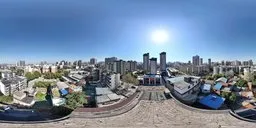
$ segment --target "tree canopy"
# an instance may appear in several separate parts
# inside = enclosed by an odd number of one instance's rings
[[[47,88],[47,87],[52,85],[53,83],[53,82],[39,81],[34,83],[34,87],[43,88]]]
[[[227,101],[227,102],[234,103],[235,102],[237,97],[236,97],[235,93],[231,92],[221,92],[221,96],[225,98]]]
[[[86,94],[85,96],[84,92],[74,92],[72,93],[67,95],[66,98],[66,104],[69,108],[76,109],[74,108],[85,106],[83,105],[87,103]]]
[[[134,76],[130,73],[125,74],[122,78],[122,81],[128,83],[135,84],[133,85],[138,85],[139,83],[139,82],[136,78],[136,76]]]
[[[44,74],[44,78],[47,79],[56,79],[61,78],[62,74],[58,72],[54,73],[48,72]]]
[[[214,80],[217,80],[218,78],[225,77],[225,75],[223,74],[216,74],[213,76]]]
[[[239,79],[235,85],[239,86],[240,87],[246,87],[247,85],[247,81],[243,79],[240,79],[240,81]]]
[[[16,71],[16,75],[21,76],[23,76],[24,72],[24,70],[22,69],[17,69]]]
[[[2,95],[0,97],[0,102],[7,103],[11,103],[13,101],[13,97],[12,96],[8,96]]]
[[[30,81],[36,79],[40,77],[41,77],[41,73],[37,71],[34,72],[30,73],[32,72],[27,72],[25,75],[25,76],[29,82]]]

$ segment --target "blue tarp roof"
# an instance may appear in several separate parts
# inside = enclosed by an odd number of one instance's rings
[[[222,86],[222,85],[219,81],[213,88],[216,90],[220,90]]]
[[[69,92],[65,89],[61,89],[60,92],[62,96],[65,95],[69,94],[67,93]]]
[[[226,99],[219,96],[212,94],[209,95],[201,99],[199,102],[200,103],[211,108],[216,109],[220,108],[223,103],[224,103],[225,100]]]

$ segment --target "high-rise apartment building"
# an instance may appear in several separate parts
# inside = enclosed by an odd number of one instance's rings
[[[156,74],[157,72],[157,58],[151,58],[150,61],[150,74]]]
[[[208,61],[208,66],[211,67],[211,58],[209,58]]]
[[[166,52],[162,52],[161,54],[160,52],[160,69],[161,71],[165,71],[166,69]]]
[[[114,62],[118,60],[117,59],[116,57],[111,57],[109,58],[105,58],[105,66],[106,70],[111,71],[115,70],[114,69]]]
[[[192,63],[194,66],[198,66],[199,64],[200,57],[197,55],[195,56],[193,56],[192,59]]]
[[[137,69],[137,62],[135,61],[129,60],[131,61],[127,61],[126,64],[126,69],[130,72],[136,71]]]
[[[149,72],[149,53],[145,53],[144,55],[143,53],[143,67],[144,71]]]
[[[126,70],[126,62],[122,60],[118,60],[114,62],[113,69],[115,70],[112,70],[113,72],[118,73],[122,75],[124,75]]]
[[[203,65],[203,58],[200,58],[199,65]]]
[[[97,59],[95,58],[91,58],[90,60],[90,64],[93,65],[97,64]]]

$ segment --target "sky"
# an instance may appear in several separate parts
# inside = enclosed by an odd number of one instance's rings
[[[212,61],[231,60],[246,60],[251,59],[256,60],[256,0],[250,0],[172,0],[72,0],[0,0],[0,63],[13,63],[19,60],[25,60],[32,63],[43,61],[53,62],[63,60],[67,60],[71,61],[80,59],[87,61],[93,57],[103,61],[105,57],[110,57],[115,56],[121,59],[142,61],[142,54],[149,52],[151,57],[155,57],[159,58],[159,53],[163,51],[167,52],[167,61],[181,61],[186,62],[192,59],[192,56],[197,55],[201,56],[205,61],[211,57]],[[151,32],[162,29],[168,32],[169,40],[161,44],[154,43],[151,38]]]

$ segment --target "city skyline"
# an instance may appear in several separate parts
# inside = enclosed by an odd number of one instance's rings
[[[256,29],[255,23],[256,17],[253,12],[256,11],[255,2],[251,1],[241,2],[232,0],[214,2],[198,0],[199,1],[174,1],[168,0],[158,1],[148,0],[145,2],[134,0],[128,2],[124,1],[120,2],[114,0],[106,2],[98,1],[90,1],[77,3],[64,0],[49,0],[41,1],[40,4],[30,0],[25,0],[26,2],[14,0],[4,0],[0,2],[0,40],[1,44],[0,51],[0,63],[15,63],[20,60],[24,60],[30,63],[36,63],[42,61],[54,63],[55,61],[66,60],[72,61],[81,59],[89,61],[89,59],[93,57],[98,59],[98,61],[103,61],[105,57],[110,57],[114,56],[126,60],[135,60],[142,63],[142,54],[149,52],[151,57],[158,57],[163,50],[167,53],[167,62],[172,62],[176,61],[187,62],[193,55],[198,55],[206,60],[210,57],[212,61],[231,60],[256,60],[254,47],[256,38],[254,36]],[[166,43],[160,44],[154,43],[151,39],[151,34],[158,29],[163,29],[168,32],[170,38]]]

